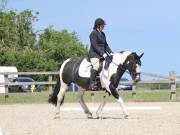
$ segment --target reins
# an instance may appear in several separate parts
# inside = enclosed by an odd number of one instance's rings
[[[113,64],[122,70],[123,70],[127,73],[131,75],[131,73],[124,68],[119,65],[112,60],[111,64],[112,63]],[[135,63],[133,61],[129,61],[129,63]],[[88,66],[88,67],[92,66],[92,64]],[[95,63],[96,64],[98,61]],[[123,65],[122,64],[122,66],[123,66]]]
[[[127,73],[129,74],[131,73],[124,68],[112,61],[112,63],[122,70],[123,70]],[[122,64],[122,66],[123,66],[123,65]]]

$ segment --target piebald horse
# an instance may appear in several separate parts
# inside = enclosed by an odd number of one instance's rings
[[[111,61],[106,61],[105,59],[102,63],[102,68],[100,72],[99,73],[99,79],[97,80],[99,89],[104,89],[108,94],[113,96],[117,102],[121,105],[124,116],[124,117],[128,117],[128,113],[123,100],[119,95],[116,89],[122,76],[125,72],[128,72],[132,78],[133,82],[138,82],[140,79],[140,72],[141,60],[140,60],[143,55],[142,53],[139,57],[135,52],[125,51],[121,51],[123,52],[118,52],[109,57],[111,57]],[[90,70],[92,67],[90,63],[86,59],[68,58],[70,59],[65,60],[61,66],[57,83],[52,93],[49,97],[49,103],[53,103],[51,104],[57,105],[57,111],[55,117],[60,117],[60,108],[64,100],[65,93],[67,90],[69,85],[72,83],[76,84],[79,87],[78,92],[78,100],[80,104],[88,118],[92,118],[92,114],[85,103],[84,100],[83,96],[85,91],[88,90],[90,83]],[[101,113],[104,106],[106,102],[106,96],[103,96],[103,101],[100,105],[96,113],[97,117],[101,117]]]

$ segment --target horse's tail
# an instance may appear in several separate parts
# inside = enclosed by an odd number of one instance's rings
[[[57,103],[57,96],[60,90],[60,84],[61,86],[60,80],[60,76],[58,76],[56,85],[53,91],[49,96],[48,102],[54,104],[56,107]],[[64,98],[63,97],[63,99],[64,99]],[[63,100],[62,101],[63,103]],[[61,104],[62,104],[62,103],[61,102]]]

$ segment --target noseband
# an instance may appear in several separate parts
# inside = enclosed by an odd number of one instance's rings
[[[112,64],[116,65],[118,68],[119,69],[120,69],[131,75],[131,74],[135,75],[141,74],[140,73],[132,72],[131,73],[128,71],[127,70],[127,65],[122,64],[124,65],[119,64],[121,65],[119,65],[112,61]],[[137,63],[133,61],[130,61],[128,62],[133,64],[133,65]]]

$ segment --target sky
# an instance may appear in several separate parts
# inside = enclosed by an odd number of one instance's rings
[[[19,12],[25,9],[30,9],[36,12],[37,10],[40,14],[38,16],[38,22],[34,23],[35,30],[42,30],[52,25],[54,29],[59,30],[67,29],[70,32],[76,32],[81,42],[86,45],[90,45],[89,39],[89,35],[92,30],[93,25],[95,19],[99,17],[103,18],[106,22],[105,30],[107,41],[109,45],[113,52],[117,52],[127,50],[135,52],[138,54],[144,53],[142,60],[142,70],[145,72],[149,72],[156,73],[164,75],[168,75],[169,71],[174,70],[180,76],[180,60],[178,59],[180,56],[180,10],[179,6],[180,4],[180,0],[9,0],[7,6],[8,9],[15,9]]]

